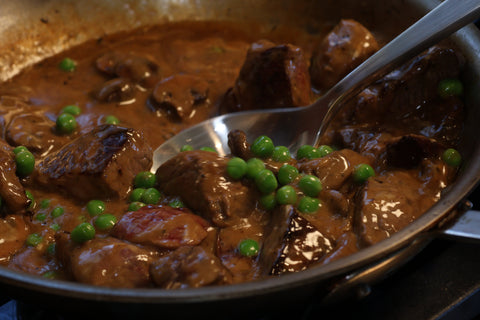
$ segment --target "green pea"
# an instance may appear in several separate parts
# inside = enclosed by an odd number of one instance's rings
[[[42,213],[38,213],[35,217],[36,220],[41,221],[45,221],[46,217],[46,214]]]
[[[95,236],[95,229],[90,223],[84,222],[78,225],[72,230],[71,235],[71,239],[75,242],[79,243],[83,243],[94,238]]]
[[[366,164],[360,164],[354,167],[353,176],[353,180],[358,183],[362,183],[366,181],[371,177],[375,175],[375,171],[374,170],[370,165]]]
[[[36,203],[33,195],[29,190],[25,190],[25,194],[27,198],[31,201],[29,207],[27,208],[32,209],[34,208]]]
[[[242,159],[238,157],[233,157],[235,158],[230,159],[227,164],[227,172],[230,177],[237,180],[243,178],[247,172],[247,163]]]
[[[318,198],[314,198],[306,196],[301,198],[298,204],[298,210],[303,213],[309,213],[307,214],[315,213],[320,207],[320,201]]]
[[[49,199],[43,199],[40,203],[40,207],[41,209],[45,209],[49,207],[50,205],[51,200]]]
[[[188,151],[192,151],[194,150],[193,146],[186,144],[188,145],[183,145],[180,150],[180,152]]]
[[[444,99],[455,96],[460,96],[462,95],[464,90],[462,82],[458,79],[444,79],[439,82],[438,86],[438,90],[437,90],[440,97]]]
[[[302,145],[297,151],[297,158],[298,160],[303,159],[313,159],[320,158],[321,156],[321,154],[318,149],[310,145]]]
[[[138,201],[136,202],[134,202],[130,203],[129,208],[128,206],[128,211],[136,211],[142,207],[146,205],[147,204]]]
[[[267,158],[271,156],[274,150],[274,145],[272,140],[268,137],[263,135],[255,139],[250,148],[251,148],[252,153],[257,157],[263,158]]]
[[[251,158],[246,162],[247,164],[247,170],[246,175],[248,178],[255,179],[259,172],[265,169],[265,163],[261,160],[257,158]]]
[[[55,271],[51,270],[49,271],[48,271],[42,274],[42,277],[48,279],[55,279],[57,277],[57,273]]]
[[[62,109],[61,113],[66,113],[70,114],[74,116],[77,116],[81,114],[81,108],[75,105],[67,105]]]
[[[53,256],[54,255],[55,255],[56,248],[56,244],[54,243],[50,243],[52,244],[49,244],[47,248],[47,252],[48,254]]]
[[[334,151],[333,148],[327,145],[322,145],[317,148],[317,149],[319,153],[320,157],[323,157],[333,152]]]
[[[26,150],[16,153],[15,155],[16,171],[17,175],[22,176],[20,177],[25,177],[29,175],[33,172],[35,165],[35,159],[33,155],[30,151],[24,151]]]
[[[448,165],[453,167],[457,167],[460,166],[462,159],[462,158],[459,152],[456,150],[452,148],[449,148],[444,151],[442,155],[442,160]]]
[[[322,185],[321,182],[318,177],[311,175],[304,175],[299,181],[298,185],[305,195],[312,197],[316,197],[322,189]]]
[[[185,207],[185,204],[179,199],[175,199],[171,201],[170,201],[168,205],[171,207],[176,208],[181,208]]]
[[[153,188],[147,188],[143,194],[142,193],[141,202],[142,202],[146,204],[157,204],[160,200],[162,195],[161,194],[157,189]]]
[[[117,220],[117,219],[114,215],[110,214],[102,214],[95,219],[95,225],[99,230],[103,230],[103,231],[111,229],[116,224]]]
[[[286,185],[292,182],[296,179],[299,174],[299,172],[297,168],[291,165],[285,164],[279,169],[277,177],[278,177],[278,180],[281,185]]]
[[[130,201],[134,202],[136,201],[140,201],[142,196],[146,189],[144,188],[135,188],[132,192],[130,196]]]
[[[61,226],[59,224],[55,223],[51,225],[50,228],[55,231],[59,231],[61,228]]]
[[[267,169],[264,169],[260,171],[255,179],[255,183],[257,187],[263,194],[267,194],[272,192],[275,191],[278,186],[278,184],[275,176],[272,171],[271,171]]]
[[[138,173],[134,179],[134,187],[137,188],[150,188],[155,186],[156,182],[156,178],[155,174],[154,174],[149,171],[143,171],[139,173]]]
[[[218,153],[217,152],[214,148],[210,147],[202,147],[198,150],[212,152],[214,153]]]
[[[23,151],[29,151],[27,147],[23,146],[18,146],[14,148],[13,151],[14,154],[17,154]]]
[[[68,113],[62,113],[57,117],[56,122],[56,128],[59,133],[64,134],[70,134],[74,132],[77,126],[77,124],[76,120],[74,116]]]
[[[86,208],[90,216],[96,216],[103,213],[105,210],[106,205],[105,204],[103,201],[99,200],[91,200],[87,203]]]
[[[269,193],[271,194],[262,195],[260,199],[260,203],[264,209],[269,210],[273,210],[275,207],[277,203],[276,201],[276,197],[275,193]]]
[[[64,208],[62,207],[58,207],[54,208],[51,212],[51,216],[54,218],[60,217],[60,216],[64,214]]]
[[[295,190],[292,186],[288,185],[285,185],[277,190],[276,195],[276,202],[282,205],[289,204],[295,204],[297,201],[297,195]]]
[[[258,242],[252,239],[245,239],[239,242],[238,249],[241,255],[248,257],[256,256],[257,255],[259,251],[259,247]]]
[[[43,238],[42,236],[37,233],[33,233],[29,235],[28,236],[26,240],[26,244],[29,246],[35,247],[36,246],[42,242]]]
[[[280,162],[286,162],[292,159],[291,158],[290,152],[287,147],[283,146],[276,146],[273,151],[271,156],[273,161]]]
[[[65,58],[60,61],[59,66],[60,69],[67,72],[72,72],[76,70],[76,62],[70,58]]]
[[[116,117],[112,115],[109,115],[105,117],[104,122],[105,124],[118,125],[120,122],[120,120]]]

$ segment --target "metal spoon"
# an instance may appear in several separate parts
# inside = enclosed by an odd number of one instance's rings
[[[432,45],[447,37],[451,34],[480,16],[480,0],[446,0],[439,5],[393,40],[383,47],[340,81],[320,98],[309,106],[292,108],[260,110],[227,114],[210,119],[185,130],[168,140],[155,150],[153,160],[152,173],[156,170],[161,164],[179,152],[182,145],[189,144],[196,149],[202,147],[213,147],[221,155],[229,154],[227,134],[232,130],[239,129],[247,133],[247,138],[251,140],[260,135],[266,135],[272,138],[275,144],[287,146],[292,152],[304,144],[316,145],[319,138],[333,118],[342,107],[342,101],[355,94],[399,64],[406,61]]]

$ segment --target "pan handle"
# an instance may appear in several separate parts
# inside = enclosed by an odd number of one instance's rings
[[[468,210],[463,213],[450,225],[445,229],[439,229],[437,235],[438,236],[443,238],[447,238],[456,240],[467,241],[471,241],[480,242],[480,211],[472,210]],[[469,205],[468,203],[465,205]]]

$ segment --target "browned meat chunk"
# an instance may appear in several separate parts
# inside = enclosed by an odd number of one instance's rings
[[[373,35],[361,24],[353,20],[341,20],[339,24],[327,35],[313,53],[311,61],[310,73],[313,85],[319,89],[324,90],[330,88],[379,49],[379,45]]]
[[[31,201],[26,197],[25,190],[18,177],[16,174],[16,165],[12,149],[4,140],[0,140],[0,196],[3,200],[11,212],[20,214],[25,213],[27,208]]]
[[[463,120],[463,102],[457,97],[442,99],[438,94],[438,85],[441,80],[448,78],[456,78],[460,76],[460,71],[465,60],[453,50],[441,47],[435,46],[413,59],[408,63],[390,73],[380,80],[365,89],[342,110],[342,115],[337,124],[337,128],[343,128],[347,125],[364,131],[369,129],[373,132],[384,132],[398,136],[410,133],[421,134],[448,144],[452,145],[459,141],[458,128],[462,126]]]
[[[258,242],[260,247],[262,244],[262,236],[264,233],[268,215],[263,212],[252,212],[251,217],[245,218],[239,218],[234,221],[230,221],[230,225],[219,230],[216,245],[216,254],[222,262],[222,263],[232,274],[232,279],[234,283],[242,282],[254,277],[257,270],[257,256],[245,256],[240,253],[238,247],[243,240],[250,239]]]
[[[239,181],[235,181],[228,176],[226,172],[226,166],[228,158],[220,157],[216,153],[205,151],[188,151],[182,152],[160,166],[157,170],[156,174],[160,189],[169,195],[181,197],[185,204],[196,213],[211,221],[218,226],[225,226],[226,221],[229,217],[236,216],[244,217],[249,215],[256,204],[255,190],[244,185]]]
[[[391,143],[387,144],[385,153],[386,163],[391,166],[409,169],[417,167],[421,163],[424,158],[436,158],[440,156],[442,151],[447,149],[434,140],[418,135],[406,135],[393,140]]]
[[[11,269],[29,273],[32,274],[41,275],[48,271],[52,269],[53,262],[49,264],[49,258],[47,254],[45,254],[45,249],[43,248],[41,249],[37,247],[27,247],[22,249],[12,256],[8,264],[8,268]]]
[[[47,187],[54,187],[69,193],[73,197],[86,200],[99,197],[106,198],[122,198],[126,197],[136,173],[150,169],[152,162],[152,150],[144,141],[141,133],[134,130],[111,125],[101,125],[90,132],[79,137],[56,152],[48,156],[38,165],[36,178],[39,183]]]
[[[446,185],[447,179],[444,172],[449,171],[437,166],[444,166],[439,162],[435,164],[427,160],[424,166],[429,167],[436,166],[435,170],[438,175],[428,178],[426,181],[420,180],[414,172],[410,173],[407,171],[390,171],[386,175],[369,179],[361,192],[357,194],[354,227],[363,245],[371,245],[389,237],[396,232],[400,230],[419,217],[438,200],[440,190]]]
[[[100,56],[96,61],[96,65],[99,70],[104,72],[109,75],[127,79],[133,82],[149,88],[153,86],[157,80],[157,74],[158,68],[156,64],[147,58],[134,55],[135,54],[113,51]]]
[[[211,285],[219,285],[231,283],[231,276],[227,269],[223,266],[217,257],[200,247],[181,247],[174,251],[154,261],[151,266],[151,273],[153,280],[157,286],[168,289],[189,288],[201,287]]]
[[[191,213],[187,208],[174,208],[167,206],[145,206],[136,211],[126,213],[122,218],[115,226],[112,235],[121,239],[127,240],[131,242],[156,246],[164,248],[173,249],[183,246],[193,246],[199,244],[207,235],[208,223],[200,217]]]
[[[387,133],[369,133],[357,128],[345,128],[340,130],[337,136],[337,142],[346,147],[351,148],[364,155],[378,168],[382,170],[389,167],[395,167],[409,169],[417,167],[424,158],[438,158],[442,151],[446,149],[442,144],[433,139],[421,135],[411,134],[397,137]]]
[[[151,259],[148,251],[137,246],[111,237],[105,238],[96,238],[78,246],[73,244],[68,235],[63,233],[56,234],[56,247],[57,257],[68,270],[76,281],[93,285],[128,288],[145,287],[151,284],[149,271]]]
[[[245,62],[235,83],[234,87],[227,92],[222,103],[222,107],[231,112],[244,110],[303,106],[310,104],[310,79],[307,64],[301,49],[290,44],[282,45],[276,45],[267,41],[261,41],[252,45],[247,54]]]
[[[197,106],[207,102],[209,86],[206,80],[199,77],[190,75],[178,74],[162,80],[156,86],[153,91],[154,107],[163,110],[168,114],[173,115],[173,118],[183,120],[188,119],[192,114]]]
[[[268,273],[276,275],[304,270],[332,251],[335,246],[335,241],[324,235],[307,220],[298,213],[294,207],[290,206],[282,206],[274,214],[267,230],[264,243],[262,249],[260,259],[263,270]]]
[[[339,190],[345,183],[353,173],[354,166],[363,163],[371,164],[369,159],[354,151],[347,149],[342,150],[333,152],[324,157],[316,159],[308,160],[299,162],[299,171],[319,177],[324,188]]]
[[[0,264],[4,264],[9,261],[13,254],[14,254],[23,246],[26,239],[29,233],[28,227],[25,223],[23,216],[15,215],[10,215],[0,220],[0,233],[3,241],[0,245]]]

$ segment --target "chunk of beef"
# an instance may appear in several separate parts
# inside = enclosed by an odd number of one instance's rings
[[[385,132],[397,136],[409,133],[421,134],[449,144],[455,144],[459,138],[458,133],[463,121],[463,102],[457,97],[442,99],[437,93],[439,81],[448,78],[459,78],[464,58],[451,49],[435,46],[388,74],[380,80],[368,87],[346,105],[332,129],[358,125],[362,130],[369,129],[373,132]]]
[[[232,274],[232,281],[236,283],[247,281],[258,276],[258,269],[257,256],[245,256],[240,253],[238,247],[241,242],[246,239],[251,239],[257,241],[260,247],[262,244],[263,236],[268,215],[260,212],[254,212],[251,217],[245,218],[238,218],[229,225],[220,229],[218,233],[216,245],[216,254],[222,262],[222,263]]]
[[[260,260],[263,270],[270,274],[276,275],[285,273],[296,272],[307,269],[310,266],[332,251],[335,245],[335,241],[324,235],[291,206],[281,206],[274,214],[265,234],[265,238],[261,253]]]
[[[105,82],[102,86],[93,93],[94,97],[101,102],[118,102],[120,103],[128,101],[135,97],[135,89],[134,85],[130,80],[122,78],[115,78]]]
[[[335,151],[322,158],[300,161],[298,167],[300,172],[303,172],[308,174],[312,174],[320,178],[321,181],[324,188],[338,190],[342,187],[352,174],[355,166],[362,163],[371,164],[371,160],[354,151],[347,149],[342,149],[344,150]]]
[[[228,176],[226,169],[228,158],[220,157],[216,153],[205,151],[187,151],[180,153],[160,166],[157,170],[156,174],[160,189],[169,195],[181,197],[187,207],[218,226],[225,226],[228,218],[233,216],[240,217],[248,216],[256,205],[256,191],[243,185],[241,181],[235,181]]]
[[[125,198],[130,190],[134,176],[139,172],[150,169],[152,162],[152,149],[144,142],[142,134],[132,129],[125,128],[112,125],[101,125],[90,132],[79,137],[56,152],[46,157],[37,167],[36,179],[41,185],[58,189],[68,193],[75,198],[87,200],[94,198]]]
[[[362,25],[356,21],[347,19],[348,20],[341,20],[339,24],[331,31],[315,49],[311,59],[310,73],[313,85],[320,90],[326,90],[334,85],[345,76],[378,50],[379,46],[373,35]]]
[[[436,188],[426,187],[425,182],[414,175],[416,174],[406,171],[391,171],[384,175],[369,179],[362,190],[356,195],[356,210],[354,220],[354,228],[360,240],[363,245],[371,245],[389,237],[409,224],[420,216],[438,200],[441,187],[437,184]]]
[[[344,148],[347,148],[355,151],[370,159],[372,163],[381,156],[385,152],[387,143],[395,138],[392,134],[383,132],[374,131],[363,125],[357,126],[347,126],[335,132],[334,143]]]
[[[406,136],[399,137],[387,144],[385,153],[386,163],[391,166],[408,169],[418,167],[424,158],[438,158],[443,150],[447,149],[434,140],[418,135],[404,135]]]
[[[114,227],[112,235],[118,238],[130,241],[130,242],[157,246],[163,248],[174,249],[183,246],[191,246],[198,245],[207,235],[208,223],[203,219],[185,208],[174,208],[167,206],[145,206],[136,211],[126,213]]]
[[[19,214],[25,213],[31,202],[26,196],[24,188],[16,174],[16,166],[14,154],[11,147],[4,141],[0,139],[0,195],[2,199],[11,212]]]
[[[11,258],[8,264],[8,268],[11,269],[31,274],[41,275],[48,271],[54,269],[53,263],[45,253],[45,247],[41,248],[43,246],[41,245],[35,247],[25,247],[15,253]]]
[[[161,257],[153,262],[150,269],[152,278],[156,285],[166,289],[189,288],[194,288],[212,285],[219,285],[231,283],[231,275],[216,256],[206,251],[200,247],[195,247],[185,246],[179,248],[172,252],[166,255]]]
[[[109,75],[124,78],[148,88],[152,87],[157,82],[158,76],[158,66],[151,60],[147,58],[135,55],[136,54],[114,51],[110,51],[99,57],[96,61],[96,67],[101,71]]]
[[[233,88],[229,89],[226,94],[222,103],[222,107],[231,112],[245,110],[271,108],[277,108],[303,106],[310,104],[310,79],[307,64],[301,49],[290,44],[276,45],[267,41],[260,41],[252,45],[248,52],[243,66]]]
[[[337,140],[342,146],[353,149],[369,158],[375,165],[382,170],[389,167],[395,167],[409,169],[418,166],[424,158],[438,158],[445,147],[436,140],[415,134],[409,134],[401,136],[393,136],[388,133],[377,133],[365,131],[362,129],[349,127],[338,131]]]
[[[322,204],[327,206],[334,212],[342,216],[347,217],[349,213],[350,205],[350,198],[344,194],[336,190],[332,189],[326,189],[321,192],[321,196]]]
[[[82,283],[101,286],[128,288],[146,287],[151,285],[151,282],[149,270],[152,258],[148,251],[137,246],[111,237],[103,238],[96,238],[86,242],[81,245],[75,245],[66,233],[57,233],[55,237],[56,239],[56,251],[57,257],[75,280]]]
[[[184,120],[189,118],[194,111],[195,107],[207,102],[209,87],[207,81],[197,76],[182,74],[178,74],[162,80],[156,85],[153,92],[154,106],[159,109],[164,110],[167,114],[171,114],[176,119]]]
[[[9,215],[4,218],[0,219],[0,232],[2,239],[2,243],[0,243],[0,264],[4,264],[8,262],[13,255],[23,246],[27,237],[29,233],[29,230],[25,222],[23,217],[19,215]]]

